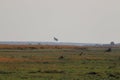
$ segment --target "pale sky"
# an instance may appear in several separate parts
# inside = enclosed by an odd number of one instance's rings
[[[57,37],[60,41],[61,42],[70,42],[89,43],[108,43],[112,41],[119,43],[120,41],[120,0],[0,0],[0,41],[53,41],[53,37]]]

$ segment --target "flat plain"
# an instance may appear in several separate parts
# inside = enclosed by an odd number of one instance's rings
[[[0,45],[0,80],[120,80],[120,48],[118,47],[114,47],[111,52],[106,52],[104,51],[108,48],[106,47],[87,47],[67,46],[51,46],[45,45],[47,46],[31,45],[7,45]]]

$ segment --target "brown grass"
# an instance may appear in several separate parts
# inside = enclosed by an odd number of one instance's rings
[[[1,57],[0,58],[0,62],[23,62],[24,60],[23,59],[13,58]]]
[[[25,49],[86,49],[86,47],[77,46],[73,46],[63,45],[55,46],[57,45],[0,45],[0,49],[22,49],[20,50]]]

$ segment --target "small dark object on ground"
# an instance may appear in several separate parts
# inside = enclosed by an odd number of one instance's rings
[[[64,59],[64,56],[60,56],[59,59]]]
[[[81,55],[79,56],[83,55],[83,53],[82,51],[79,55]]]
[[[98,73],[94,72],[89,72],[88,74],[92,75],[96,75]]]
[[[117,77],[113,74],[110,74],[107,76],[112,77]]]
[[[43,73],[64,73],[64,71],[52,70],[50,71],[43,71]]]
[[[105,50],[105,52],[111,52],[113,50],[111,48],[107,48],[109,49]]]
[[[48,62],[43,62],[43,64],[48,64]]]

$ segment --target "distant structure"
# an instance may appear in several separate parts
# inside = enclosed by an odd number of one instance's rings
[[[58,41],[58,38],[54,37],[54,39],[53,37],[54,41]]]

